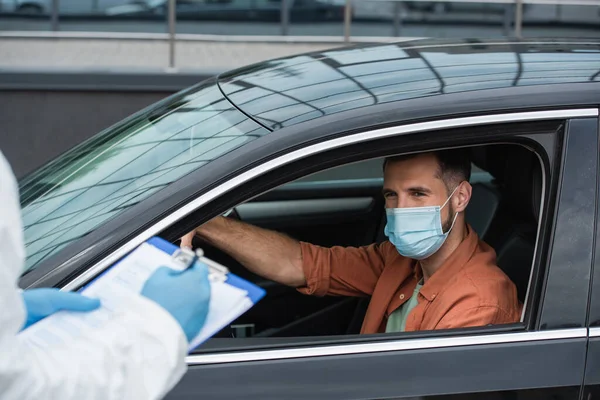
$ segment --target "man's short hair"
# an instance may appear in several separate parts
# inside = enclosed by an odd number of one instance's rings
[[[453,191],[462,181],[469,181],[471,174],[471,165],[470,154],[468,149],[459,148],[461,149],[451,149],[420,153],[415,153],[390,157],[386,157],[383,165],[384,171],[388,162],[404,161],[418,156],[422,154],[432,154],[437,158],[439,167],[438,173],[438,177],[442,179],[449,193]]]

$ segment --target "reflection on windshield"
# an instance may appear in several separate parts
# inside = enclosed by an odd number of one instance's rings
[[[102,133],[65,154],[31,175],[22,182],[20,188],[27,256],[26,270],[33,268],[44,259],[109,219],[114,217],[177,179],[228,152],[267,133],[267,131],[241,113],[225,100],[216,86],[210,85],[179,97],[159,109],[141,116],[131,123]]]

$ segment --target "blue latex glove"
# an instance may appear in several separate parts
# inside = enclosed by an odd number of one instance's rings
[[[159,268],[147,281],[142,289],[141,294],[157,303],[169,312],[179,323],[189,341],[196,336],[204,324],[208,312],[210,297],[210,286],[208,278],[208,267],[197,262],[194,266],[184,271],[178,271],[165,267]]]
[[[64,292],[54,288],[40,288],[22,291],[22,294],[25,305],[27,316],[23,329],[56,312],[62,310],[87,312],[97,309],[100,305],[100,301],[97,299],[90,298],[74,292]]]

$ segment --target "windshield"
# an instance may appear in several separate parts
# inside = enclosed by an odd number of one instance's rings
[[[36,171],[20,182],[20,189],[26,251],[26,271],[30,270],[47,257],[169,184],[205,164],[269,132],[240,112],[225,99],[217,86],[212,82],[183,93],[124,123],[109,129],[84,142]]]

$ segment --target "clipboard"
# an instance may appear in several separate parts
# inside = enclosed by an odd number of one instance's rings
[[[243,279],[232,273],[225,267],[208,258],[204,257],[203,253],[198,254],[198,260],[208,266],[210,272],[213,276],[223,280],[227,284],[248,292],[248,298],[252,301],[253,305],[263,298],[266,294],[265,290],[254,284]],[[186,249],[181,249],[175,245],[159,237],[153,237],[145,242],[154,246],[166,253],[172,256],[176,257],[178,252],[182,252]]]
[[[192,250],[186,249],[182,249],[171,243],[159,237],[152,237],[144,243],[146,243],[158,249],[172,257],[174,261],[188,268],[196,255],[198,261],[208,266],[209,272],[209,278],[212,290],[211,301],[219,301],[215,296],[215,283],[226,285],[240,290],[245,292],[248,301],[243,301],[228,313],[220,316],[219,321],[211,319],[211,313],[214,309],[209,309],[209,315],[205,324],[198,336],[190,342],[189,350],[190,352],[209,338],[224,328],[252,307],[266,295],[266,291],[258,286],[233,274],[224,266],[204,256],[201,249],[196,250],[196,254]]]
[[[98,275],[79,290],[82,294],[100,298],[101,308],[87,313],[79,313],[67,311],[60,311],[36,323],[19,333],[33,344],[39,346],[51,345],[52,338],[60,337],[64,340],[85,334],[93,335],[99,326],[111,319],[114,312],[127,306],[127,301],[134,301],[138,298],[145,282],[159,267],[164,266],[182,271],[190,267],[196,261],[208,265],[211,294],[208,315],[200,332],[189,342],[188,353],[220,331],[252,307],[266,295],[265,290],[229,272],[227,268],[204,256],[201,250],[194,251],[187,249],[181,249],[175,245],[159,237],[152,237]]]

